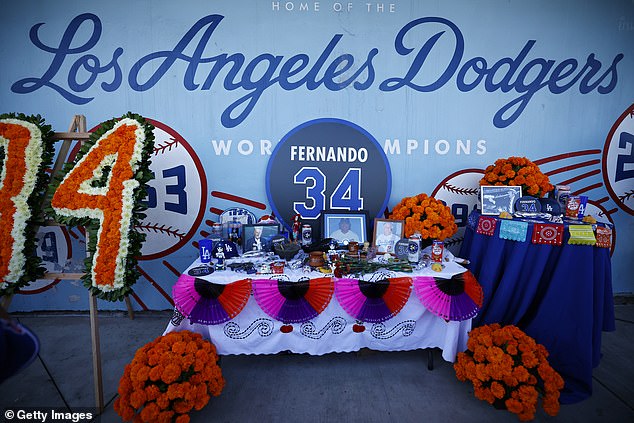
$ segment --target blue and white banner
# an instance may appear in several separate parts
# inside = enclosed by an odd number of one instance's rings
[[[55,131],[66,131],[75,114],[86,115],[89,128],[131,110],[151,120],[157,128],[148,217],[139,229],[149,235],[139,266],[142,276],[134,287],[135,308],[168,309],[172,284],[198,253],[194,243],[211,232],[211,226],[228,207],[245,207],[258,217],[274,212],[288,225],[294,212],[304,212],[317,222],[320,209],[370,208],[371,219],[394,207],[402,197],[424,192],[449,203],[460,229],[449,247],[458,250],[469,212],[478,205],[477,183],[486,167],[500,157],[524,156],[539,164],[554,184],[570,185],[572,191],[589,197],[587,213],[615,225],[613,248],[613,292],[634,292],[629,262],[634,255],[634,79],[634,4],[631,0],[481,1],[450,0],[441,2],[402,0],[387,2],[185,0],[181,1],[56,1],[26,0],[5,5],[0,20],[0,99],[1,111],[42,115]],[[86,290],[79,283],[39,281],[13,300],[13,310],[87,309]],[[50,269],[77,270],[83,255],[82,235],[77,229],[41,228],[40,253]],[[325,128],[322,136],[309,130]]]

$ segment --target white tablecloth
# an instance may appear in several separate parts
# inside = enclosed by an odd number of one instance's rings
[[[452,321],[448,322],[426,310],[412,289],[409,300],[399,313],[382,323],[359,322],[344,311],[334,295],[325,310],[315,318],[305,323],[292,324],[292,330],[288,333],[289,325],[282,330],[283,323],[275,320],[262,311],[252,295],[243,310],[231,320],[217,325],[192,324],[176,310],[164,333],[187,330],[199,333],[214,343],[220,355],[244,354],[270,354],[286,351],[319,355],[334,352],[352,352],[365,347],[376,350],[389,351],[413,350],[434,347],[442,348],[442,356],[446,361],[453,362],[457,353],[466,349],[467,335],[471,327],[471,319],[460,322]],[[445,269],[439,273],[427,269],[413,273],[390,272],[390,277],[419,276],[449,277],[466,270],[455,263],[446,263]],[[268,275],[249,275],[227,271],[213,273],[203,278],[216,283],[227,283],[246,278],[268,278]],[[315,278],[325,276],[317,272],[304,273],[300,271],[286,272],[291,280],[298,280],[301,276]],[[195,262],[189,268],[195,267],[201,263]]]

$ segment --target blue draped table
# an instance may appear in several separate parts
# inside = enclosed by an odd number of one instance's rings
[[[517,326],[548,349],[550,365],[564,378],[565,384],[560,400],[564,404],[582,401],[592,395],[592,371],[599,363],[601,356],[601,331],[615,331],[611,273],[610,249],[586,245],[570,245],[567,223],[562,245],[558,246],[531,243],[531,236],[534,224],[530,221],[525,243],[499,238],[499,218],[493,236],[478,234],[475,229],[480,215],[475,211],[469,220],[476,225],[467,227],[459,256],[470,260],[469,268],[484,289],[484,303],[480,313],[473,321],[473,327],[494,323]]]

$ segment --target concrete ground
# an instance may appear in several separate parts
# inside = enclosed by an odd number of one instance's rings
[[[497,410],[474,397],[471,385],[457,380],[451,364],[442,360],[439,349],[434,351],[434,370],[427,370],[427,353],[423,351],[399,352],[379,352],[364,350],[356,353],[329,354],[322,356],[283,354],[260,356],[226,356],[222,358],[222,370],[227,385],[220,396],[211,400],[203,410],[190,413],[192,422],[365,422],[518,422],[517,417],[509,412]],[[89,319],[87,315],[62,313],[44,314],[28,313],[13,316],[37,334],[41,342],[41,351],[37,360],[21,373],[0,384],[0,412],[7,407],[66,407],[74,411],[81,407],[94,407],[94,394]],[[594,370],[593,396],[580,403],[562,406],[558,416],[552,418],[539,409],[534,421],[543,422],[634,422],[634,367],[630,364],[634,350],[634,305],[616,305],[617,331],[603,334],[603,356],[600,366]],[[125,366],[132,358],[136,349],[162,334],[171,316],[171,312],[136,313],[133,321],[122,312],[101,312],[99,317],[105,400],[108,406],[95,422],[116,422],[121,420],[113,409],[119,379]]]

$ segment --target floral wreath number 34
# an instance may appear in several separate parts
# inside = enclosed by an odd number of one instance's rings
[[[45,270],[41,265],[41,260],[35,255],[37,226],[33,224],[33,219],[41,218],[43,194],[50,180],[46,172],[52,161],[54,151],[51,126],[45,124],[41,116],[31,116],[11,113],[0,115],[0,296],[12,294],[30,282],[42,276]]]
[[[47,211],[52,214],[55,220],[68,226],[84,226],[89,233],[88,248],[89,257],[86,261],[86,274],[83,278],[84,284],[99,298],[111,301],[118,301],[128,294],[139,276],[136,266],[145,235],[134,230],[145,216],[143,212],[146,208],[142,202],[147,193],[147,182],[152,178],[149,159],[154,146],[153,126],[141,116],[129,113],[122,117],[102,123],[80,150],[73,163],[66,163],[61,174],[50,187],[51,209]]]

